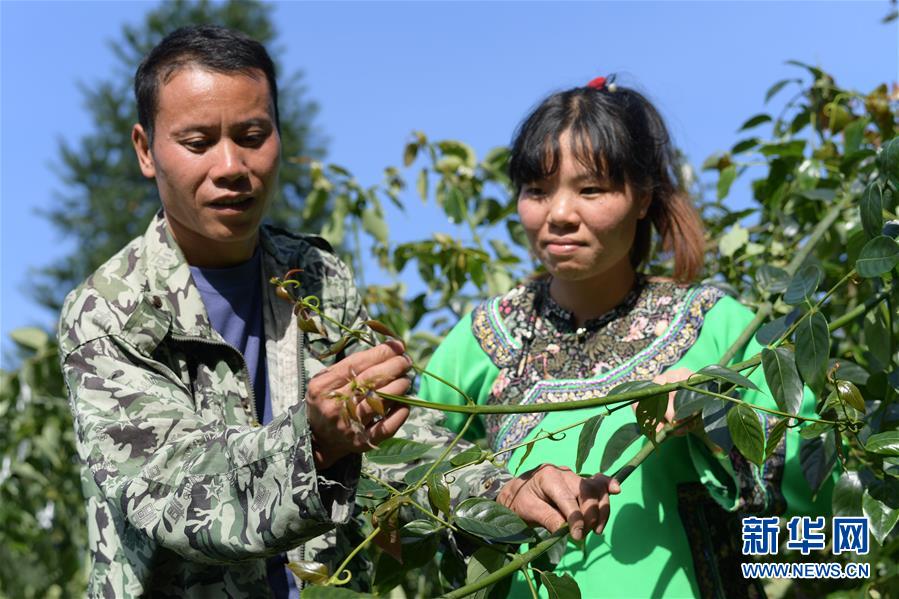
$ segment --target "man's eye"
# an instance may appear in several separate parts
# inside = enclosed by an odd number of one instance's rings
[[[210,141],[205,139],[189,139],[181,142],[183,146],[194,152],[202,151],[206,149],[212,145]]]
[[[242,145],[248,147],[260,147],[265,141],[268,135],[261,133],[252,133],[241,136],[238,141]]]

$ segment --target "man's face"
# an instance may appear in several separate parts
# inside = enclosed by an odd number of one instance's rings
[[[177,71],[159,87],[154,139],[151,147],[141,126],[135,125],[132,138],[144,176],[155,178],[168,223],[175,238],[190,264],[199,266],[222,267],[240,263],[251,257],[257,242],[259,226],[276,188],[280,154],[280,138],[275,126],[272,99],[263,71],[225,74],[208,71],[196,66],[188,66]]]

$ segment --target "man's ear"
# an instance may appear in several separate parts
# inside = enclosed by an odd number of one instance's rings
[[[137,156],[142,173],[146,178],[154,178],[156,174],[155,171],[155,164],[151,152],[148,136],[140,124],[134,124],[132,132],[131,140]]]

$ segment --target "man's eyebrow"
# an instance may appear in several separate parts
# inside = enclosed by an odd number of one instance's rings
[[[173,135],[178,136],[193,133],[202,133],[207,134],[219,130],[219,124],[209,124],[193,123],[180,128],[172,132]],[[273,121],[269,118],[264,118],[260,117],[248,119],[232,125],[231,129],[244,130],[253,127],[260,127],[265,129],[274,127]]]

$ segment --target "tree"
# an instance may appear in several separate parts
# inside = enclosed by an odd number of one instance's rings
[[[52,311],[58,312],[65,295],[130,240],[142,233],[160,205],[155,186],[141,174],[130,143],[131,127],[137,120],[132,88],[134,72],[143,56],[168,33],[181,26],[207,23],[218,24],[240,30],[272,49],[276,31],[271,21],[272,6],[248,0],[230,0],[225,3],[177,1],[163,3],[146,15],[143,24],[124,26],[120,39],[111,43],[118,62],[117,70],[99,83],[82,86],[86,106],[94,124],[94,131],[72,145],[64,140],[59,147],[59,173],[66,190],[44,215],[65,237],[76,241],[75,253],[39,271],[32,297]],[[324,154],[324,141],[312,122],[318,108],[307,96],[300,72],[287,77],[279,76],[280,94],[279,102],[283,155],[319,158]],[[294,229],[299,229],[302,202],[308,191],[308,169],[302,161],[284,162],[280,178],[282,200],[273,205],[269,219],[276,224]]]

